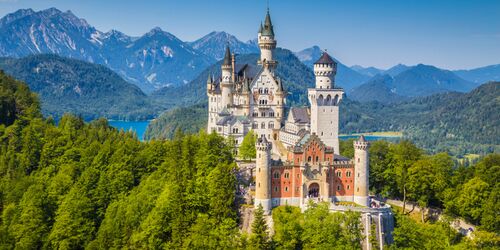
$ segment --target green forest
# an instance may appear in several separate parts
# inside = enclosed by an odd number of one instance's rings
[[[175,133],[172,140],[140,142],[133,133],[120,131],[110,127],[104,118],[85,123],[82,118],[69,114],[63,116],[56,126],[52,118],[43,118],[37,96],[30,91],[26,85],[0,72],[0,249],[198,249],[202,248],[219,249],[359,249],[359,213],[329,213],[321,204],[301,214],[295,208],[285,207],[276,208],[273,213],[275,234],[271,235],[263,218],[262,209],[256,208],[252,234],[241,233],[238,226],[241,201],[237,191],[238,181],[232,147],[221,136],[201,132],[194,134]],[[499,193],[500,156],[496,154],[489,155],[475,163],[460,165],[445,153],[428,155],[409,141],[392,144],[382,141],[373,143],[370,150],[372,171],[370,185],[373,193],[442,208],[449,216],[460,216],[480,227],[474,240],[459,237],[447,224],[432,221],[424,215],[423,223],[411,220],[405,215],[397,215],[393,248],[423,249],[431,246],[436,249],[500,248],[498,221]],[[342,150],[349,156],[353,141],[342,143]]]

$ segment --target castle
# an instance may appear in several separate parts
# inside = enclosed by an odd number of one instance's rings
[[[343,211],[352,210],[361,212],[363,223],[366,229],[375,222],[377,237],[381,244],[392,241],[393,218],[390,208],[369,198],[369,144],[362,135],[354,144],[354,159],[341,156],[339,148],[339,107],[344,93],[343,89],[335,86],[336,63],[325,51],[314,64],[315,88],[308,89],[309,108],[291,107],[285,119],[285,102],[287,94],[280,78],[276,76],[275,70],[278,62],[272,56],[277,44],[270,15],[268,10],[264,23],[259,26],[258,43],[261,53],[256,67],[248,64],[237,64],[235,56],[227,46],[221,69],[222,77],[215,79],[210,75],[207,81],[208,109],[209,114],[207,131],[216,133],[233,139],[237,148],[251,129],[257,137],[255,172],[255,205],[261,205],[268,215],[274,206],[293,205],[305,209],[310,202],[329,201],[331,211]],[[370,249],[372,244],[365,240],[364,249]],[[338,202],[343,202],[352,206],[343,206]],[[369,235],[369,230],[363,233]]]
[[[270,15],[268,10],[264,23],[259,27],[258,42],[261,52],[257,67],[247,64],[241,65],[236,63],[235,55],[227,48],[221,68],[222,76],[215,80],[211,75],[207,81],[207,92],[209,103],[208,131],[214,131],[224,136],[234,138],[237,147],[241,143],[245,135],[252,129],[257,136],[256,185],[255,203],[263,206],[265,211],[269,211],[272,207],[285,204],[303,206],[308,198],[315,198],[331,202],[344,201],[354,202],[363,206],[369,206],[368,189],[368,151],[369,143],[362,137],[355,144],[355,160],[340,156],[338,135],[339,127],[339,107],[344,91],[340,88],[335,87],[336,62],[325,52],[314,64],[315,88],[308,89],[309,108],[291,108],[285,121],[284,116],[286,92],[281,80],[275,74],[277,62],[272,56],[277,43]]]

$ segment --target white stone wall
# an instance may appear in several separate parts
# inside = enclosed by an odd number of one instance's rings
[[[355,149],[353,162],[354,161],[355,170],[354,187],[355,187],[354,194],[354,202],[364,206],[368,206],[369,204],[368,192],[369,188],[369,159],[368,142],[362,142],[354,141],[354,149]]]

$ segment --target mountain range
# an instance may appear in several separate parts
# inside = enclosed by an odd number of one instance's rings
[[[234,36],[225,32],[218,32],[214,31],[195,41],[187,43],[194,49],[201,52],[218,61],[219,60],[223,59],[224,54],[226,46],[230,46],[232,52],[238,54],[246,54],[259,53],[259,48],[257,44],[253,41],[249,41],[245,43],[239,40]]]
[[[137,85],[146,92],[150,92],[157,88],[168,85],[177,85],[187,83],[216,60],[196,50],[173,35],[158,28],[154,29],[140,37],[130,37],[118,31],[101,32],[69,11],[63,12],[54,8],[36,12],[31,9],[22,9],[7,15],[0,20],[0,56],[18,58],[33,54],[50,53],[104,65],[115,71],[128,81]]]

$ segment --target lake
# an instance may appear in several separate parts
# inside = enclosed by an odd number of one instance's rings
[[[150,121],[109,121],[109,124],[113,127],[127,131],[131,130],[135,131],[139,139],[142,141],[146,129]],[[390,136],[370,135],[364,135],[367,141],[385,140],[392,141],[397,141],[401,138],[397,136]],[[360,135],[342,135],[338,137],[342,140],[357,139]]]
[[[116,121],[110,120],[109,122],[110,126],[114,127],[118,129],[124,129],[122,130],[127,131],[131,130],[135,131],[138,137],[141,141],[143,141],[143,137],[147,127],[150,121]]]

